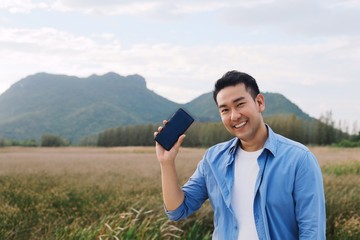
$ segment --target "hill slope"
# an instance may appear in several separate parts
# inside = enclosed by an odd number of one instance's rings
[[[218,113],[212,98],[212,93],[206,93],[186,104],[178,104],[158,95],[146,87],[145,79],[139,75],[122,76],[111,72],[101,76],[93,75],[87,78],[80,78],[71,76],[40,73],[29,76],[17,82],[13,86],[0,96],[0,136],[10,139],[20,140],[31,139],[40,139],[41,135],[48,133],[62,136],[72,141],[76,141],[85,136],[96,134],[106,129],[123,125],[132,125],[152,123],[161,124],[161,120],[167,117],[179,107],[184,107],[199,121],[220,121]],[[295,114],[302,118],[310,118],[296,106],[280,94],[264,93],[267,100],[267,109],[264,115],[281,114]]]
[[[57,134],[68,138],[72,140],[76,140],[83,136],[90,135],[111,127],[115,127],[120,125],[141,124],[158,121],[172,112],[179,105],[154,93],[146,88],[145,79],[138,75],[124,77],[114,73],[109,73],[102,76],[93,75],[88,78],[80,78],[61,75],[52,75],[44,73],[40,73],[25,78],[13,85],[10,89],[0,96],[0,135],[11,139],[38,138],[45,133]]]

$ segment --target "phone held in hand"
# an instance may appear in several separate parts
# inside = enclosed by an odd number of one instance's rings
[[[194,120],[186,111],[181,108],[179,108],[168,121],[167,123],[160,132],[156,135],[155,140],[168,151],[172,148],[177,141],[180,136],[185,133],[185,132],[190,126],[194,121]]]

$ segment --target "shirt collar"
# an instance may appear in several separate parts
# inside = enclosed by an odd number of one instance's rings
[[[276,145],[277,141],[276,135],[270,127],[266,123],[266,126],[268,130],[268,137],[264,145],[264,149],[266,149],[274,156],[275,156],[277,151]]]
[[[228,149],[228,157],[230,158],[228,158],[226,166],[228,166],[232,164],[235,158],[235,156],[237,149],[240,145],[241,144],[239,139],[236,137],[231,140],[230,141],[230,145]]]
[[[275,156],[276,154],[276,144],[277,140],[276,139],[276,135],[270,127],[266,124],[265,124],[267,128],[268,132],[268,137],[264,145],[264,149],[267,149],[271,154]],[[231,143],[229,147],[228,154],[234,156],[238,147],[242,144],[241,143],[239,139],[235,137],[231,141]],[[228,164],[232,164],[231,163],[233,159],[234,158],[230,158],[230,160]]]
[[[241,144],[239,139],[235,137],[235,138],[232,139],[231,141],[232,141],[229,148],[228,154],[231,155],[235,153],[238,147]]]

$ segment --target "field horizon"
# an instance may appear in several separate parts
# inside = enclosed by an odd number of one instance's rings
[[[18,147],[10,146],[10,147],[0,147],[0,175],[11,173],[34,173],[44,171],[51,173],[59,173],[65,171],[83,172],[89,170],[93,171],[97,168],[106,169],[113,171],[113,166],[109,167],[107,164],[114,164],[118,167],[124,167],[129,163],[143,164],[152,170],[159,170],[159,168],[155,153],[155,147],[141,146],[111,147],[76,147],[72,146],[64,147]],[[327,164],[337,164],[345,162],[360,161],[360,148],[341,148],[325,146],[310,146],[309,148],[317,158],[320,166]],[[181,166],[179,167],[193,165],[195,171],[196,165],[201,159],[206,150],[205,148],[191,148],[181,147],[176,163]],[[93,163],[97,163],[93,166],[84,166],[85,163]],[[141,156],[141,158],[135,157],[133,155]],[[95,162],[98,160],[102,162]]]

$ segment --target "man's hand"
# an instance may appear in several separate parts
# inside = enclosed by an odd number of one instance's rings
[[[179,151],[179,149],[185,137],[185,134],[181,135],[176,143],[170,150],[170,151],[165,150],[157,141],[156,144],[156,152],[157,158],[161,165],[166,164],[173,164],[177,155]],[[158,133],[162,131],[163,127],[164,126],[159,126],[158,129],[158,131],[154,133],[154,139]],[[166,125],[168,121],[164,119],[163,124]]]

